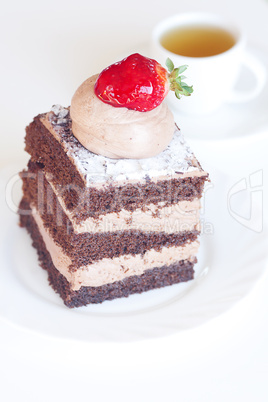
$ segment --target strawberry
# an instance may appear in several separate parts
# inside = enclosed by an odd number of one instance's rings
[[[150,111],[160,105],[168,93],[169,89],[174,91],[177,98],[181,98],[181,95],[189,96],[193,91],[193,89],[180,80],[186,77],[180,75],[188,66],[182,66],[178,68],[174,68],[173,62],[168,58],[166,64],[168,71],[155,60],[143,56],[137,53],[135,53],[120,61],[105,68],[99,75],[94,87],[95,93],[102,101],[116,107],[124,107],[142,112]]]

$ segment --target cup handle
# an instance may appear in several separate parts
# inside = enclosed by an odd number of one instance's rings
[[[255,87],[251,90],[247,91],[233,90],[228,98],[228,101],[233,102],[246,102],[253,99],[259,95],[263,88],[266,82],[266,77],[267,75],[265,66],[253,55],[249,52],[245,52],[243,57],[242,64],[248,68],[255,77],[256,82]]]

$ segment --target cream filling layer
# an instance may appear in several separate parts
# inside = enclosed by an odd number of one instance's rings
[[[78,224],[75,221],[72,211],[68,210],[63,198],[57,188],[50,182],[49,182],[59,202],[65,213],[71,222],[74,230],[76,234],[85,233],[100,233],[127,230],[137,230],[145,232],[163,232],[170,234],[185,231],[200,230],[199,212],[200,208],[200,199],[195,199],[192,201],[180,201],[179,203],[167,206],[162,202],[155,204],[151,203],[133,211],[123,209],[118,212],[108,213],[104,215],[99,215],[97,219],[90,217]],[[46,176],[48,182],[50,177]]]
[[[41,235],[55,267],[67,280],[70,284],[72,290],[78,290],[83,286],[96,287],[122,280],[130,276],[141,275],[147,270],[166,265],[168,266],[181,260],[190,259],[197,253],[199,246],[199,242],[195,241],[188,243],[183,246],[175,247],[163,247],[160,252],[152,249],[147,251],[143,254],[131,255],[124,255],[110,259],[106,258],[81,267],[74,272],[70,270],[72,263],[71,259],[65,254],[63,249],[55,242],[44,225],[41,217],[32,205],[32,213]]]
[[[117,213],[111,213],[99,216],[98,219],[88,218],[81,225],[73,224],[75,232],[80,233],[90,232],[97,233],[118,231],[125,230],[137,230],[145,232],[163,232],[170,234],[185,231],[200,230],[199,225],[199,202],[196,208],[185,201],[183,201],[178,204],[169,206],[162,205],[166,203],[150,204],[142,208],[138,208],[133,212],[123,209]]]

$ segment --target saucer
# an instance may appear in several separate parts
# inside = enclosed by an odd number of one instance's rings
[[[261,93],[255,98],[250,101],[241,103],[226,103],[218,110],[206,116],[191,116],[172,110],[174,114],[175,120],[184,133],[187,138],[198,140],[207,140],[212,141],[225,139],[229,140],[253,136],[263,135],[264,131],[268,136],[268,115],[267,111],[268,97],[268,79]],[[241,72],[236,88],[242,91],[251,86],[252,73],[243,66]],[[257,48],[250,48],[249,53],[253,54],[268,70],[268,52],[264,52]]]
[[[208,115],[202,116],[196,116],[188,115],[177,110],[172,110],[176,122],[179,127],[187,139],[199,141],[207,141],[232,140],[251,136],[255,138],[268,136],[268,115],[267,111],[268,99],[268,79],[260,95],[251,101],[240,103],[226,103],[216,111]],[[243,91],[255,83],[251,83],[252,77],[252,73],[243,65],[239,79],[235,89]],[[248,47],[248,52],[253,54],[268,70],[268,50],[252,45]],[[134,52],[138,52],[148,57],[152,57],[149,45],[141,45],[125,53],[121,59]]]

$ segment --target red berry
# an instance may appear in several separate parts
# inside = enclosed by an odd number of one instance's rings
[[[151,110],[160,105],[167,94],[169,86],[167,70],[161,66],[158,62],[154,60],[136,53],[129,56],[121,61],[111,65],[101,72],[95,84],[95,94],[104,102],[116,107],[124,107],[142,112]]]

